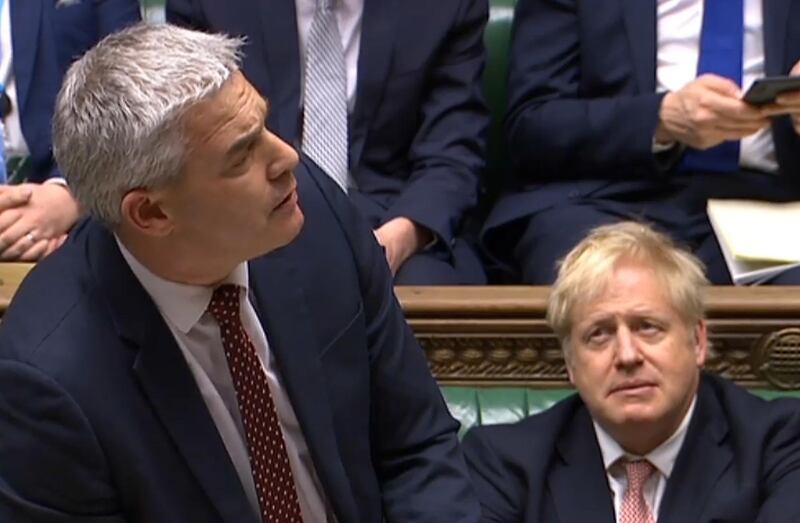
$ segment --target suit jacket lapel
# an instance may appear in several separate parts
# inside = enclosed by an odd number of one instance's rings
[[[97,225],[91,240],[96,248],[89,251],[99,253],[93,265],[100,289],[106,296],[110,312],[120,336],[139,350],[134,365],[134,371],[151,403],[182,456],[225,522],[256,522],[255,514],[249,503],[216,427],[198,390],[193,377],[172,335],[149,296],[139,283],[122,257],[112,236]]]
[[[633,59],[633,63],[638,86],[641,93],[651,93],[655,91],[656,71],[656,42],[657,36],[656,13],[657,2],[653,0],[621,0],[630,48]]]
[[[259,24],[252,34],[261,34],[263,48],[267,58],[268,75],[270,83],[268,90],[272,113],[269,118],[273,130],[290,143],[299,143],[298,129],[300,94],[300,59],[295,4],[293,0],[263,0],[258,3],[261,16],[254,19]],[[244,1],[243,10],[252,4]]]
[[[711,389],[701,381],[696,407],[684,443],[667,484],[658,517],[659,523],[689,523],[698,521],[715,486],[724,472],[731,464],[733,457],[731,449],[724,444],[728,431],[727,423],[721,414],[721,407],[717,402]]]
[[[55,61],[55,50],[51,39],[53,35],[49,29],[42,26],[44,14],[42,8],[45,2],[22,0],[5,0],[10,2],[10,18],[14,27],[20,29],[11,31],[14,75],[17,87],[18,99],[17,103],[20,108],[25,108],[33,79],[34,65],[39,52]]]
[[[371,118],[381,100],[388,73],[395,41],[395,21],[398,0],[370,0],[364,2],[360,47],[358,62],[358,75],[356,91],[356,103],[350,123],[350,163],[351,169],[359,164]]]
[[[565,428],[562,436],[557,444],[558,456],[548,478],[548,483],[560,521],[565,522],[590,521],[594,523],[615,523],[612,495],[606,476],[601,454],[588,411],[582,406],[571,423]]]
[[[313,323],[307,304],[303,281],[296,271],[296,258],[291,258],[291,246],[250,262],[250,280],[256,308],[283,381],[302,430],[328,501],[334,510],[338,521],[357,521],[359,516],[354,498],[337,445],[332,415],[328,404],[324,377],[318,357],[320,346],[310,327]]]
[[[792,0],[763,0],[763,14],[765,65],[765,75],[775,75],[788,74],[788,70],[784,69],[785,50],[787,33],[789,29],[789,11]]]

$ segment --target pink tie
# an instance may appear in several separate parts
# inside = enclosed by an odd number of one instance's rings
[[[275,407],[268,384],[267,378],[254,346],[244,328],[240,318],[239,287],[231,284],[218,286],[207,309],[219,323],[223,346],[234,386],[247,442],[251,469],[260,506],[262,523],[303,523],[296,489]]]
[[[619,519],[620,523],[655,523],[655,519],[651,511],[647,505],[643,493],[643,488],[646,481],[651,477],[655,470],[652,464],[646,460],[638,460],[636,461],[622,461],[627,477],[627,488],[624,495],[621,507]]]

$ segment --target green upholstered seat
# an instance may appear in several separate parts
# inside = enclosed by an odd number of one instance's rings
[[[485,200],[487,204],[494,200],[504,183],[508,170],[507,157],[503,127],[503,120],[507,102],[507,75],[511,27],[516,0],[490,0],[490,13],[484,36],[487,53],[487,62],[483,77],[483,88],[491,114],[491,120],[488,139],[487,166],[484,176],[484,185],[487,193]]]
[[[155,22],[161,22],[165,20],[165,0],[139,0],[142,8],[143,19]]]
[[[571,389],[542,389],[507,387],[466,387],[444,386],[442,392],[452,415],[461,423],[460,436],[474,426],[513,422],[542,411],[573,392]],[[800,397],[800,390],[792,391],[783,391],[768,389],[752,389],[755,394],[768,399],[784,396]]]

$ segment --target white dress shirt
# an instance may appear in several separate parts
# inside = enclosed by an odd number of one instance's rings
[[[657,15],[657,92],[675,91],[683,87],[696,77],[698,62],[703,13],[703,0],[658,0]],[[744,0],[744,26],[742,88],[743,93],[757,79],[764,76],[764,44],[762,10],[762,0]],[[778,166],[773,143],[771,128],[768,126],[755,134],[741,140],[740,151],[740,166],[770,172],[777,172]]]
[[[213,293],[213,288],[175,283],[157,276],[139,262],[117,238],[117,243],[124,258],[139,281],[153,300],[173,335],[183,355],[235,468],[248,499],[256,514],[260,511],[249,461],[246,440],[233,384],[223,349],[219,326],[207,309]],[[305,439],[279,375],[262,326],[246,293],[241,293],[241,316],[242,322],[257,351],[267,377],[283,435],[304,521],[311,522],[331,521],[324,494],[315,470]],[[249,290],[247,264],[242,262],[222,283],[232,283]]]
[[[29,150],[22,133],[19,115],[16,86],[12,64],[12,43],[9,5],[12,0],[4,0],[0,12],[0,81],[5,87],[5,91],[11,101],[12,110],[3,121],[4,127],[5,158],[29,156]]]
[[[629,460],[647,459],[656,469],[652,476],[646,481],[643,487],[643,496],[656,522],[667,482],[672,472],[676,460],[685,439],[689,424],[695,408],[696,400],[695,396],[682,422],[674,434],[667,440],[645,456],[636,456],[627,452],[598,424],[594,421],[594,428],[600,448],[612,496],[616,516],[615,521],[620,522],[620,512],[621,506],[627,486],[627,478],[624,468],[618,461],[622,458]]]
[[[348,111],[352,112],[354,106],[357,78],[357,71],[364,0],[336,0],[334,8],[336,12],[338,25],[342,43],[346,68],[346,90]],[[301,93],[304,80],[306,44],[314,16],[318,0],[295,0],[296,14],[298,29],[300,61]]]

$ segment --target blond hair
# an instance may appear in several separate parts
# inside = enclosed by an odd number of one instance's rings
[[[562,345],[566,350],[573,320],[572,315],[577,304],[594,300],[605,290],[617,266],[623,262],[638,262],[652,269],[661,282],[664,291],[673,308],[690,327],[704,318],[704,289],[708,284],[702,262],[690,253],[676,245],[671,238],[642,223],[634,222],[622,222],[595,228],[561,260],[557,279],[553,286],[549,297],[546,318]]]

